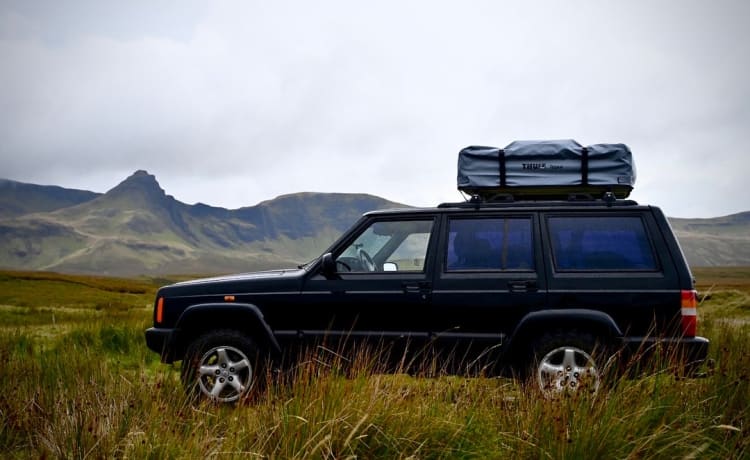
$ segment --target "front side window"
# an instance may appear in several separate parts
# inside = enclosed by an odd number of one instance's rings
[[[548,223],[555,267],[557,271],[583,271],[587,270],[604,271],[654,271],[658,267],[642,219],[636,216],[607,216],[595,217],[573,216],[571,217],[549,217]]]
[[[528,271],[534,269],[532,227],[530,218],[486,218],[466,219],[451,219],[449,229],[449,238],[446,257],[446,267],[448,271],[475,270],[489,270],[494,271],[517,270]]]
[[[428,246],[433,225],[433,219],[427,220],[389,221],[374,222],[368,227],[338,256],[336,260],[339,271],[364,272],[423,271],[424,269]]]

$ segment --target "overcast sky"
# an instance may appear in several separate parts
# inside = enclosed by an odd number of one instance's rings
[[[468,144],[503,146],[516,139],[574,138],[583,144],[623,141],[633,149],[639,175],[632,198],[662,207],[672,217],[710,217],[750,210],[750,25],[750,1],[454,1],[214,1],[0,1],[0,178],[105,192],[139,168],[149,170],[167,192],[183,202],[238,208],[288,193],[304,191],[369,193],[407,204],[424,206],[462,199],[456,190],[456,153]]]

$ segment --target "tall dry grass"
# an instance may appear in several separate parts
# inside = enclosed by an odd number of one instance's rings
[[[281,377],[271,375],[273,385],[255,399],[230,408],[188,400],[179,385],[176,371],[155,361],[142,345],[142,323],[119,327],[102,323],[78,327],[48,345],[38,346],[20,333],[0,338],[0,444],[6,446],[5,455],[23,457],[94,458],[106,457],[337,458],[471,458],[504,457],[531,458],[651,458],[666,457],[739,458],[750,454],[747,432],[750,358],[748,331],[722,325],[713,330],[717,372],[706,379],[675,379],[671,374],[659,373],[636,379],[618,380],[597,394],[546,400],[535,390],[509,379],[444,377],[426,378],[371,373],[368,364],[343,372],[312,359]]]
[[[702,306],[710,318],[703,322],[701,332],[712,339],[711,355],[716,361],[715,374],[703,379],[680,379],[668,372],[650,371],[638,379],[621,378],[610,382],[598,394],[546,399],[535,390],[511,379],[446,377],[427,378],[378,374],[378,354],[362,352],[349,367],[311,353],[299,366],[281,375],[267,375],[270,384],[263,394],[232,407],[189,400],[181,388],[176,366],[165,366],[144,346],[143,331],[149,325],[150,311],[134,303],[129,311],[106,315],[70,318],[67,327],[51,335],[37,336],[28,332],[44,325],[30,317],[32,326],[3,327],[0,337],[0,443],[4,457],[15,458],[535,458],[750,458],[750,407],[750,326],[742,321],[722,321],[722,303]]]

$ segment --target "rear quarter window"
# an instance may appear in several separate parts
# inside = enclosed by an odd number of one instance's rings
[[[548,225],[555,269],[559,271],[655,271],[659,269],[643,220],[637,216],[601,216],[597,217],[581,216],[548,217]]]

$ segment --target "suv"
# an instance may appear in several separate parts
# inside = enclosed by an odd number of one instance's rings
[[[250,392],[266,367],[295,362],[301,350],[335,350],[338,356],[351,356],[362,344],[378,346],[380,361],[401,363],[398,372],[425,370],[415,363],[427,363],[440,372],[496,375],[509,372],[531,378],[546,392],[573,391],[584,386],[596,392],[610,357],[629,358],[656,350],[669,352],[670,363],[691,372],[706,359],[709,341],[696,335],[697,298],[693,278],[663,211],[628,200],[571,199],[566,201],[474,202],[443,204],[436,208],[377,211],[366,214],[319,258],[299,268],[183,282],[160,288],[155,301],[154,326],[146,331],[146,342],[167,364],[182,359],[182,379],[186,387],[216,401],[231,402]]]

